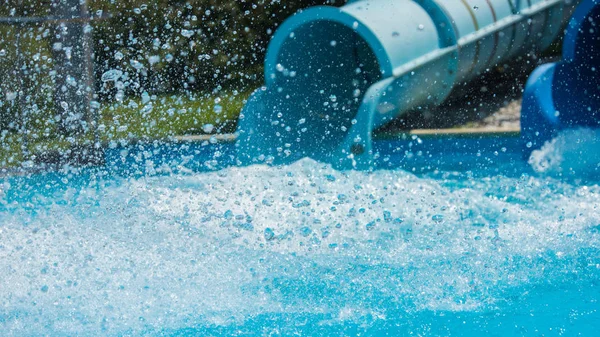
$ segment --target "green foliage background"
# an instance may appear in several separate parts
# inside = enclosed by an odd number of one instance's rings
[[[85,30],[90,33],[93,45],[94,88],[96,116],[87,118],[91,132],[74,138],[62,133],[58,122],[61,109],[53,97],[58,87],[54,82],[57,75],[53,54],[57,24],[53,23],[10,24],[6,21],[21,17],[52,17],[54,5],[59,1],[74,0],[0,0],[0,15],[6,22],[0,23],[0,157],[0,167],[19,165],[37,154],[78,144],[93,146],[99,141],[104,143],[132,139],[153,139],[182,135],[234,131],[237,115],[249,93],[263,82],[263,59],[272,34],[287,17],[304,8],[316,5],[341,5],[344,0],[154,0],[87,0],[86,5],[92,20]],[[115,69],[123,72],[124,76],[119,89],[115,81],[102,82],[102,74]],[[120,89],[125,93],[124,97],[117,94]]]
[[[262,82],[262,67],[265,51],[272,34],[283,20],[302,8],[322,4],[336,5],[335,0],[300,0],[287,2],[276,0],[154,0],[87,0],[89,13],[94,19],[88,28],[92,33],[94,50],[95,91],[100,102],[110,102],[114,99],[115,89],[100,80],[103,73],[114,68],[127,72],[126,95],[138,96],[144,92],[152,94],[168,94],[180,92],[199,92],[215,94],[222,90],[248,91]],[[30,114],[48,115],[54,107],[52,101],[53,83],[53,63],[51,50],[55,25],[46,23],[40,24],[10,25],[5,23],[0,25],[0,87],[0,117],[2,129],[19,129],[18,125],[12,124],[25,109]],[[0,17],[40,17],[52,15],[53,2],[65,0],[5,0],[0,9]],[[143,67],[136,70],[132,63]]]
[[[269,0],[241,1],[190,0],[186,1],[162,0],[151,2],[141,0],[119,1],[90,0],[91,13],[112,16],[96,27],[94,33],[97,73],[120,66],[125,68],[128,62],[136,60],[147,66],[148,75],[140,77],[141,86],[156,92],[172,91],[180,89],[211,90],[219,86],[243,90],[260,83],[263,57],[272,33],[283,20],[298,10],[310,6],[328,2],[321,0],[273,1]],[[118,51],[124,56],[122,60],[116,60],[114,56]],[[193,32],[192,36],[184,36],[184,32]],[[150,65],[152,58],[161,60]]]

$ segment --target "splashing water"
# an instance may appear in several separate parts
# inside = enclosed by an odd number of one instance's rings
[[[580,178],[591,177],[591,178],[600,177],[600,129],[575,129],[562,131],[557,137],[547,143],[540,149],[532,152],[529,162],[534,170],[540,173],[555,176],[576,177]]]
[[[535,329],[554,328],[598,316],[592,301],[600,298],[593,285],[600,281],[600,187],[574,185],[549,178],[496,176],[473,179],[469,174],[449,173],[419,177],[403,171],[339,172],[309,159],[284,167],[257,166],[225,169],[217,172],[110,180],[88,177],[82,189],[73,187],[58,191],[42,189],[28,200],[13,202],[4,192],[15,187],[6,181],[2,187],[0,241],[0,327],[4,335],[85,335],[294,334],[354,334],[378,331],[425,334],[466,333],[470,325],[476,332],[519,333],[535,313],[537,320],[547,316],[546,323],[535,322]],[[577,316],[548,304],[552,300],[581,303]]]

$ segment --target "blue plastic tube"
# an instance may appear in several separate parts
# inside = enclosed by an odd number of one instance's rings
[[[600,127],[600,0],[586,0],[578,7],[568,25],[564,40],[562,61],[541,66],[534,71],[527,82],[523,103],[521,119],[523,148],[525,156],[529,156],[532,151],[543,146],[545,142],[551,139],[561,130],[570,128],[587,127],[596,128]]]
[[[285,162],[307,156],[331,163],[338,168],[369,168],[375,155],[371,142],[371,131],[409,110],[438,105],[446,99],[456,85],[476,77],[492,66],[528,51],[545,49],[554,41],[564,23],[568,7],[565,0],[416,0],[364,0],[352,2],[340,8],[328,7],[309,8],[287,20],[275,34],[269,46],[265,62],[265,86],[254,93],[243,110],[238,129],[238,153],[242,162]]]

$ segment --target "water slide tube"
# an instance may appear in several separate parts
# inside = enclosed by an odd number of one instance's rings
[[[454,87],[477,76],[490,67],[526,52],[545,49],[554,41],[572,12],[571,0],[360,0],[350,2],[342,7],[313,7],[296,14],[283,23],[273,37],[268,49],[265,62],[265,86],[253,92],[241,113],[238,129],[237,151],[241,163],[286,163],[306,156],[329,163],[340,169],[369,169],[376,154],[372,152],[372,131],[409,110],[438,105],[446,99]]]
[[[523,99],[522,113],[521,117],[523,148],[526,156],[552,138],[561,130],[570,128],[587,127],[600,128],[600,0],[585,0],[577,8],[567,27],[563,47],[563,56],[560,62],[540,66],[533,72],[528,81]]]

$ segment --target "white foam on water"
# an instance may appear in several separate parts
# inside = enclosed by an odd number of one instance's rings
[[[530,165],[538,172],[546,175],[582,178],[595,178],[600,177],[600,129],[572,129],[562,131],[558,136],[545,144],[541,149],[533,151],[529,160]]]
[[[462,311],[489,310],[503,303],[507,289],[562,279],[574,271],[598,268],[594,263],[581,265],[581,249],[598,249],[600,242],[600,186],[576,186],[549,178],[527,177],[517,178],[501,177],[466,179],[464,183],[420,177],[401,171],[339,172],[309,159],[284,167],[255,166],[188,175],[159,176],[127,180],[105,186],[99,181],[82,190],[69,189],[50,203],[37,207],[25,202],[0,215],[0,329],[4,335],[137,335],[208,324],[227,325],[266,313],[330,314],[334,325],[367,317],[385,320],[390,309],[407,311],[438,310]]]

